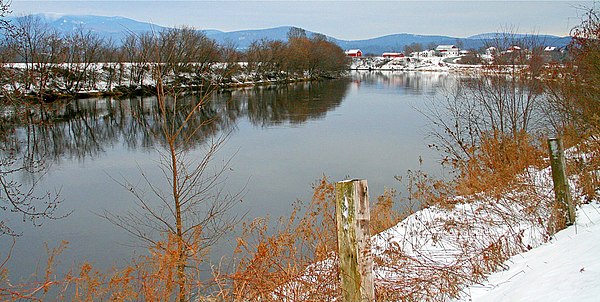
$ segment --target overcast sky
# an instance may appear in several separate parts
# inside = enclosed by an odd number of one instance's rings
[[[289,25],[300,27],[342,39],[352,40],[369,38],[396,33],[408,33],[465,37],[476,34],[506,30],[528,33],[553,34],[563,36],[567,35],[570,29],[579,23],[582,11],[576,7],[592,7],[594,2],[555,1],[388,1],[189,1],[30,1],[12,0],[13,15],[36,13],[87,14],[110,16],[121,16],[166,26],[187,25],[202,29],[215,29],[226,31],[266,28]]]

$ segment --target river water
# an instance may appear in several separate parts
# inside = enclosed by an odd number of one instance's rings
[[[202,113],[213,119],[216,126],[204,127],[190,146],[189,157],[202,158],[204,143],[224,133],[229,133],[226,143],[215,157],[215,164],[230,160],[225,188],[234,193],[243,191],[242,201],[232,211],[249,219],[261,216],[279,217],[290,213],[293,201],[299,200],[309,201],[312,193],[311,185],[325,175],[332,181],[354,178],[368,179],[372,199],[383,192],[385,187],[401,189],[394,176],[403,174],[410,169],[439,173],[438,155],[427,147],[428,121],[419,111],[435,103],[435,99],[443,96],[443,88],[455,84],[455,77],[445,73],[354,72],[349,79],[224,91],[212,94],[210,106]],[[52,124],[18,128],[23,137],[33,137],[39,141],[36,147],[48,166],[43,175],[37,175],[39,192],[60,191],[61,203],[57,213],[70,215],[60,219],[41,221],[43,225],[35,228],[10,212],[0,211],[1,218],[22,235],[17,239],[7,266],[13,279],[29,277],[37,271],[43,275],[46,258],[45,243],[54,248],[63,240],[70,242],[60,258],[59,272],[88,260],[101,269],[120,265],[144,250],[134,247],[141,244],[99,215],[107,211],[120,215],[133,207],[133,195],[118,183],[126,180],[135,184],[143,184],[141,173],[160,184],[162,175],[157,165],[161,144],[150,135],[155,115],[156,98],[149,97],[120,100],[106,99],[91,99],[74,101],[59,110],[59,115]],[[0,236],[0,255],[5,258],[13,239],[7,236]],[[21,174],[16,177],[24,183],[31,183],[33,176]],[[232,243],[222,242],[218,251],[230,249]]]

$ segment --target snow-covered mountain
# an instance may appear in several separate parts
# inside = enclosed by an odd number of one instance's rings
[[[34,18],[38,19],[52,28],[63,34],[74,32],[83,29],[98,33],[100,36],[111,39],[118,44],[123,38],[131,33],[137,34],[150,31],[160,31],[164,27],[149,23],[138,21],[124,17],[114,16],[77,15],[69,15],[49,13],[31,15],[16,17],[7,17],[8,20],[14,23],[17,23],[25,18]]]
[[[140,33],[150,31],[161,31],[164,27],[150,23],[138,21],[124,17],[112,16],[45,14],[30,15],[30,17],[39,18],[55,29],[62,33],[67,33],[81,29],[81,28],[95,32],[104,37],[112,39],[117,45],[126,36],[131,33]],[[419,43],[426,47],[431,44],[461,44],[463,48],[479,48],[503,34],[495,33],[485,33],[465,38],[461,38],[439,35],[418,35],[406,33],[402,33],[362,40],[344,40],[328,37],[344,49],[360,49],[365,53],[379,54],[388,51],[402,51],[407,44]],[[244,30],[228,32],[211,29],[202,31],[209,37],[220,43],[234,43],[238,49],[244,50],[254,41],[262,39],[281,40],[287,40],[287,33],[292,26],[284,26],[275,28]],[[518,35],[517,37],[536,39],[546,45],[562,47],[568,44],[571,38],[545,35]],[[7,19],[17,22],[20,17],[8,17]],[[307,35],[312,36],[313,32],[307,31]]]

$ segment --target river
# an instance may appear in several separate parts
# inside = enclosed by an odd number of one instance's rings
[[[233,208],[233,214],[245,215],[245,219],[268,215],[274,217],[289,214],[296,199],[309,201],[312,192],[311,185],[325,175],[332,181],[354,178],[368,179],[372,200],[387,187],[403,190],[393,176],[404,174],[408,170],[422,169],[431,173],[441,173],[437,161],[438,155],[427,147],[428,121],[420,112],[444,94],[442,88],[456,83],[453,75],[444,73],[392,72],[353,72],[349,79],[332,80],[316,83],[299,83],[286,86],[249,88],[216,92],[211,97],[212,102],[203,114],[214,119],[215,126],[204,127],[191,144],[189,154],[190,158],[202,158],[205,142],[227,132],[229,138],[214,159],[216,164],[230,160],[225,188],[230,191],[243,193],[242,201]],[[118,183],[125,181],[143,185],[141,173],[160,184],[162,174],[157,165],[162,144],[150,135],[156,111],[156,98],[149,97],[128,99],[88,99],[73,101],[60,109],[50,125],[20,126],[17,131],[24,141],[32,137],[38,140],[35,149],[48,165],[43,175],[32,176],[21,173],[14,176],[27,185],[37,179],[37,192],[58,191],[61,202],[57,215],[71,213],[64,218],[40,221],[43,225],[36,227],[22,222],[20,216],[0,210],[1,218],[22,235],[17,240],[7,265],[13,280],[30,276],[36,272],[43,275],[46,258],[45,243],[54,248],[63,240],[70,242],[60,258],[59,272],[88,260],[101,269],[121,265],[143,251],[134,239],[99,215],[105,212],[120,214],[133,207],[133,195]],[[13,241],[9,236],[0,236],[0,255],[4,260]],[[232,243],[222,242],[218,251],[230,250]]]

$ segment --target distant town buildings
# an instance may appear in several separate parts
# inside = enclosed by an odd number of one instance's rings
[[[390,52],[384,52],[380,55],[372,55],[368,54],[367,57],[379,58],[383,58],[389,68],[400,68],[406,64],[416,62],[437,64],[441,66],[448,63],[457,62],[462,62],[465,64],[480,64],[484,62],[490,63],[496,60],[504,58],[508,58],[509,55],[513,57],[518,54],[524,58],[528,57],[532,55],[532,50],[515,44],[509,45],[510,46],[501,48],[491,47],[477,51],[474,49],[461,49],[455,45],[438,45],[433,49],[428,49],[407,53],[388,51]],[[541,46],[538,50],[543,50],[542,55],[545,62],[559,62],[564,55],[565,49],[553,46]],[[348,57],[363,58],[363,52],[359,49],[352,49],[344,51]],[[464,63],[465,62],[473,62],[471,63]]]
[[[412,52],[411,56],[416,57],[426,58],[427,57],[435,57],[436,55],[436,51],[431,49],[429,50],[424,50],[419,52],[413,53]]]

